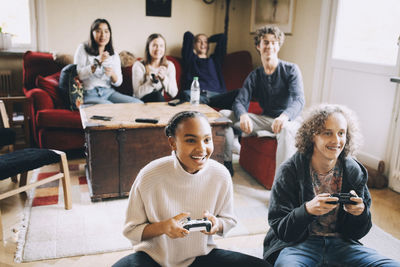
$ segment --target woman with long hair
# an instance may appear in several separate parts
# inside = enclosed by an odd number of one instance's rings
[[[176,72],[174,64],[170,61],[168,61],[165,55],[166,47],[166,42],[164,37],[161,34],[155,33],[149,36],[146,42],[145,53],[144,59],[141,61],[136,61],[132,68],[132,81],[134,96],[145,102],[161,102],[165,101],[164,96],[164,91],[173,98],[177,95],[178,91],[176,79]]]
[[[84,90],[83,94],[84,100],[84,104],[125,103],[141,103],[142,101],[130,96],[122,94],[114,90],[112,86],[120,87],[122,80],[121,65],[119,55],[114,50],[112,40],[112,34],[111,27],[108,21],[104,19],[97,19],[91,24],[89,39],[86,43],[80,44],[77,49],[74,58],[74,62],[77,66],[77,72],[83,84]]]

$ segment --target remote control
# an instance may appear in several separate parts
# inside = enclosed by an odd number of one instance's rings
[[[158,123],[158,119],[146,118],[137,118],[136,117],[135,122],[144,123],[151,123],[155,124]]]
[[[333,193],[335,194],[331,194],[330,197],[337,197],[338,199],[338,201],[328,201],[325,203],[332,204],[338,204],[336,203],[345,204],[358,204],[355,202],[350,200],[351,197],[356,197],[355,195],[348,193]]]
[[[204,231],[210,232],[212,225],[212,223],[206,218],[194,220],[191,220],[190,217],[187,217],[186,219],[182,221],[182,224],[183,228],[184,228],[190,231],[190,232],[199,231],[206,230]]]
[[[183,102],[179,99],[172,99],[174,100],[170,100],[168,103],[168,105],[173,106],[175,106],[180,104]]]
[[[100,120],[109,121],[113,118],[109,116],[107,116],[93,115],[90,119],[96,120]]]

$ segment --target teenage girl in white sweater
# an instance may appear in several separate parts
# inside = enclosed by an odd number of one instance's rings
[[[165,39],[161,34],[153,33],[147,38],[145,50],[145,55],[142,61],[136,61],[132,67],[132,83],[134,96],[145,102],[164,102],[164,91],[173,98],[177,95],[178,91],[176,79],[176,70],[174,64],[170,61],[168,61],[165,54],[166,48],[166,43]]]
[[[84,91],[83,95],[85,104],[127,103],[143,103],[139,99],[126,95],[120,93],[113,89],[112,86],[120,86],[122,82],[121,65],[119,55],[114,52],[111,27],[108,21],[104,19],[96,19],[92,24],[90,30],[89,42],[79,45],[75,53],[74,62],[77,66],[77,72],[81,81],[83,82]]]
[[[136,252],[121,259],[114,266],[118,267],[127,266],[269,266],[267,262],[248,255],[226,250],[217,249],[213,237],[214,233],[223,236],[236,225],[233,210],[233,192],[230,174],[224,166],[210,158],[213,151],[212,131],[209,122],[203,114],[192,111],[185,111],[177,114],[171,119],[165,130],[169,142],[172,149],[172,155],[152,161],[141,170],[135,180],[130,193],[123,234],[133,243]],[[213,223],[210,232],[190,232],[182,227],[181,220],[189,216],[194,220],[205,217]]]

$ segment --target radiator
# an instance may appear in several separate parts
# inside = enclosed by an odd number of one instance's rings
[[[12,89],[12,72],[9,70],[0,70],[0,96],[10,96],[10,92]]]

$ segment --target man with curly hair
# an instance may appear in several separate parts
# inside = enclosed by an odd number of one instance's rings
[[[226,132],[226,139],[224,155],[224,163],[233,177],[232,158],[232,152],[234,137],[233,128],[243,132],[246,135],[260,135],[260,131],[267,131],[271,134],[275,134],[278,142],[276,156],[276,166],[278,167],[282,162],[290,157],[296,151],[294,145],[294,137],[298,124],[292,123],[301,112],[305,103],[302,77],[300,70],[296,64],[284,61],[278,58],[278,53],[284,41],[284,34],[277,26],[264,26],[256,31],[255,42],[256,49],[260,54],[262,65],[250,73],[239,92],[232,106],[233,112],[229,110],[222,110],[221,113],[232,121],[233,126],[228,128]],[[259,115],[247,112],[251,100],[258,100],[263,113]]]
[[[296,146],[298,150],[290,159],[281,165],[277,171],[271,193],[268,216],[270,228],[264,240],[264,259],[275,266],[400,266],[398,262],[378,254],[375,250],[362,246],[358,240],[367,234],[372,226],[370,209],[371,199],[367,186],[367,172],[363,165],[353,158],[361,141],[357,118],[348,108],[338,105],[321,104],[311,110],[299,129],[296,136]],[[351,193],[350,203],[341,203],[338,198],[331,195],[336,193]]]

